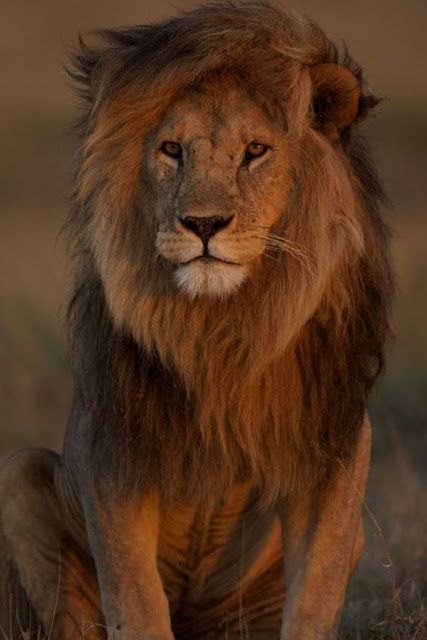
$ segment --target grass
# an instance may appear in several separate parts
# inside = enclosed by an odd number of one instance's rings
[[[391,594],[389,599],[380,598],[354,602],[350,601],[347,605],[340,632],[339,640],[425,640],[427,636],[427,611],[423,603],[417,587],[412,581],[408,580]]]
[[[425,498],[425,480],[423,467],[415,462],[418,438],[416,433],[405,440],[401,433],[389,429],[388,436],[384,435],[384,428],[374,433],[374,457],[370,478],[365,516],[366,548],[349,588],[340,631],[340,640],[427,640],[427,577],[425,560],[427,556],[427,504]]]

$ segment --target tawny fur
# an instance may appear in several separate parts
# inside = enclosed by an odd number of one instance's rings
[[[347,55],[340,61],[336,49],[314,24],[290,10],[277,10],[269,4],[212,4],[163,25],[104,33],[108,46],[97,50],[81,47],[75,74],[88,98],[88,110],[82,124],[83,148],[76,190],[76,209],[71,224],[81,256],[80,283],[70,309],[70,328],[80,372],[89,371],[88,379],[80,375],[80,386],[89,403],[96,403],[99,413],[92,426],[94,455],[102,457],[112,446],[127,447],[112,463],[112,472],[121,485],[154,483],[167,495],[172,491],[210,500],[214,486],[220,495],[245,468],[265,485],[266,495],[275,496],[281,486],[291,490],[323,473],[325,464],[349,448],[361,420],[368,393],[381,368],[391,284],[386,246],[387,233],[378,211],[384,196],[355,124],[342,132],[340,144],[333,144],[315,129],[321,128],[322,110],[314,112],[310,73],[318,64],[342,62],[362,88],[356,122],[376,100],[367,90],[360,70]],[[238,80],[246,86],[254,98],[285,129],[293,160],[287,172],[290,185],[286,209],[273,230],[296,246],[304,259],[292,252],[278,251],[275,261],[265,255],[257,271],[235,295],[223,300],[190,300],[174,287],[170,274],[155,257],[151,195],[140,169],[145,137],[182,92],[219,75],[219,93]],[[211,481],[220,464],[222,478]],[[162,438],[165,423],[169,424],[167,439]],[[268,195],[258,205],[268,206]]]
[[[76,639],[89,619],[88,638],[113,640],[206,638],[241,638],[243,609],[254,640],[280,637],[284,640],[325,640],[334,637],[349,575],[361,548],[360,514],[369,461],[370,427],[365,415],[368,394],[382,369],[393,285],[388,254],[388,232],[382,218],[383,193],[358,124],[379,101],[369,92],[360,67],[332,44],[315,24],[291,11],[260,2],[211,3],[163,23],[100,33],[103,43],[94,48],[80,42],[72,72],[85,103],[79,127],[81,142],[69,228],[76,260],[76,280],[67,321],[75,391],[62,457],[40,450],[20,453],[4,467],[0,480],[0,626],[8,624],[11,610],[4,604],[11,591],[24,618],[29,607],[53,640]],[[214,216],[227,216],[227,225],[206,244],[184,224],[184,216]],[[163,141],[182,142],[186,155],[181,163],[162,152]],[[245,148],[266,135],[265,155],[248,161]],[[58,563],[64,576],[55,600]]]

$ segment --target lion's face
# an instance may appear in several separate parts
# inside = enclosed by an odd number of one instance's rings
[[[275,123],[242,89],[235,87],[228,91],[208,86],[189,91],[169,108],[160,124],[149,137],[145,146],[145,175],[154,195],[155,209],[155,243],[158,254],[172,266],[175,284],[191,297],[204,296],[222,296],[232,293],[250,274],[256,263],[265,250],[268,233],[272,226],[283,214],[286,204],[288,159],[285,132],[279,123]]]

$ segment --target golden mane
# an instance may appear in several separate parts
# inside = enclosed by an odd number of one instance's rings
[[[165,499],[191,498],[203,502],[216,500],[234,482],[249,474],[259,482],[267,499],[275,499],[280,487],[293,490],[324,475],[333,459],[345,454],[360,426],[368,394],[382,367],[384,343],[389,330],[388,311],[392,287],[387,248],[388,235],[380,211],[384,195],[356,124],[377,100],[368,92],[360,68],[345,54],[341,60],[336,49],[313,23],[293,12],[269,4],[232,2],[207,5],[168,22],[102,33],[105,45],[97,49],[81,43],[72,76],[80,82],[87,107],[80,125],[82,143],[71,228],[79,257],[76,290],[68,313],[78,400],[91,417],[89,426],[96,467],[93,472],[106,474],[118,490],[158,485]],[[273,116],[284,119],[294,156],[287,215],[274,232],[285,234],[305,250],[306,264],[285,252],[276,261],[266,260],[260,273],[229,299],[191,301],[172,288],[156,263],[149,214],[152,198],[141,168],[145,137],[180,92],[224,70],[241,80]],[[310,68],[321,63],[339,63],[351,70],[362,88],[356,120],[341,133],[340,144],[333,144],[317,130],[322,125],[312,93]],[[100,243],[96,231],[108,217],[111,230],[108,243]],[[127,264],[137,253],[143,257],[136,273]],[[144,247],[135,247],[135,229],[145,240]],[[333,205],[335,213],[332,230],[325,224]]]

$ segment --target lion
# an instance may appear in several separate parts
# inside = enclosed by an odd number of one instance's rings
[[[370,426],[366,411],[367,397],[383,366],[393,285],[389,256],[389,233],[381,215],[384,195],[359,125],[379,101],[369,90],[359,65],[336,48],[311,20],[267,2],[234,2],[206,4],[162,23],[101,32],[102,43],[80,43],[71,73],[79,85],[84,107],[79,129],[81,140],[69,228],[76,258],[76,280],[67,320],[74,387],[73,400],[62,456],[46,450],[27,450],[13,455],[1,471],[0,624],[7,633],[43,633],[54,640],[165,640],[238,639],[326,640],[335,637],[348,580],[364,544],[361,516],[370,456]]]

